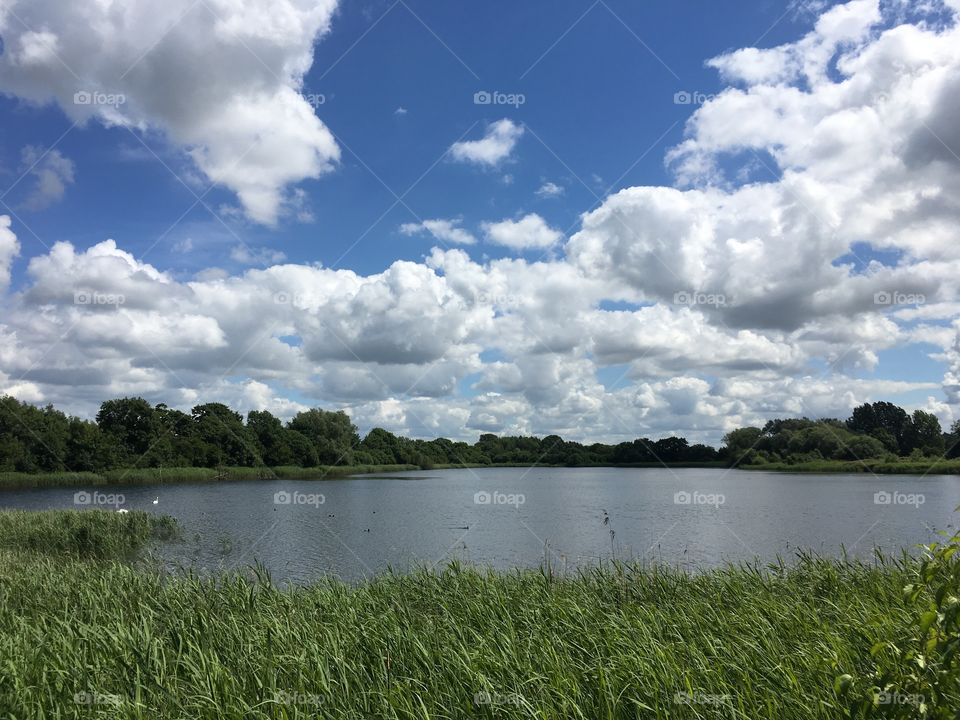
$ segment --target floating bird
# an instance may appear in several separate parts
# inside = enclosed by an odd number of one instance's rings
[[[157,505],[159,502],[159,497],[157,496],[152,502],[152,504]]]

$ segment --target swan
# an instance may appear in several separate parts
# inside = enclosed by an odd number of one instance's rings
[[[159,497],[157,496],[152,502],[152,504],[157,505],[159,502]]]

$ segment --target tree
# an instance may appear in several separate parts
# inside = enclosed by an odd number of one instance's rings
[[[358,430],[344,411],[327,411],[317,408],[298,413],[290,422],[287,427],[302,434],[312,443],[316,451],[320,464],[327,465],[351,465],[353,449],[360,444]]]
[[[160,435],[161,429],[158,416],[154,408],[143,398],[136,397],[111,400],[103,402],[96,417],[96,422],[102,431],[112,436],[118,442],[124,456],[121,460],[125,465],[140,464]]]
[[[191,412],[196,427],[198,438],[205,445],[207,466],[225,465],[236,466],[251,466],[264,464],[252,435],[244,425],[242,416],[222,403],[208,403],[195,406]]]
[[[685,438],[673,437],[668,437],[656,441],[653,446],[653,450],[658,460],[666,463],[677,462],[684,459],[689,444]]]
[[[367,435],[360,444],[360,448],[367,454],[368,462],[372,464],[392,464],[401,462],[401,455],[400,440],[397,436],[382,428],[374,428]]]
[[[923,455],[940,457],[944,454],[945,446],[942,430],[938,418],[934,415],[921,410],[915,410],[911,418],[911,422],[905,434],[905,452],[909,453],[918,449]]]
[[[905,410],[889,402],[876,402],[872,404],[866,404],[856,407],[846,423],[848,429],[855,433],[869,435],[875,437],[888,445],[895,445],[889,449],[902,455],[908,454],[906,437],[910,431],[911,419]],[[891,436],[894,443],[890,443],[887,433]]]
[[[298,431],[288,428],[284,428],[285,438],[286,443],[290,449],[293,459],[293,463],[302,467],[315,467],[320,464],[316,449],[309,439]]]
[[[951,458],[955,458],[960,457],[960,419],[954,421],[951,427],[950,433],[946,434],[944,438],[946,449],[946,457]]]
[[[286,431],[281,421],[268,411],[250,411],[247,417],[247,428],[252,435],[258,447],[258,452],[264,464],[271,467],[289,465],[294,462],[294,455],[289,444]]]
[[[724,451],[729,462],[734,466],[743,463],[749,463],[755,452],[754,448],[761,438],[762,430],[756,427],[745,427],[728,432],[723,439],[725,446]]]
[[[68,433],[66,449],[66,464],[69,470],[79,472],[87,471],[98,472],[118,467],[120,462],[121,448],[114,437],[106,434],[96,424],[76,418],[70,418],[68,425]]]

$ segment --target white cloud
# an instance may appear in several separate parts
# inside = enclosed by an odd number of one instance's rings
[[[288,186],[330,171],[341,156],[336,141],[300,93],[302,80],[312,61],[313,43],[328,32],[337,0],[211,0],[200,4],[185,0],[132,3],[119,11],[115,5],[94,0],[11,0],[0,14],[0,32],[7,50],[0,57],[0,90],[36,103],[56,102],[72,120],[83,122],[94,117],[107,126],[122,126],[138,132],[153,129],[163,132],[171,143],[184,149],[209,181],[221,184],[236,192],[248,216],[259,223],[274,223],[281,211]]]
[[[518,142],[524,131],[523,127],[506,118],[489,124],[482,139],[478,140],[456,142],[451,146],[450,151],[452,158],[459,161],[471,163],[489,167],[495,167],[508,158]]]
[[[549,226],[543,218],[535,213],[531,213],[516,221],[508,219],[493,223],[483,223],[482,227],[488,242],[508,247],[515,250],[538,249],[547,249],[557,244],[564,237],[561,232]]]
[[[189,253],[193,251],[194,247],[194,243],[192,238],[188,237],[175,242],[172,248],[174,252],[181,253]]]
[[[429,219],[422,222],[402,224],[399,229],[402,234],[410,236],[425,232],[443,243],[450,243],[464,245],[474,244],[477,240],[471,233],[459,226],[461,219]]]
[[[244,245],[236,245],[230,249],[230,258],[236,262],[245,265],[271,265],[283,262],[287,258],[284,252],[275,249],[263,247],[254,248]]]
[[[28,145],[22,149],[20,173],[31,179],[32,187],[24,203],[29,210],[41,210],[61,200],[66,190],[66,187],[74,182],[75,168],[73,161],[66,157],[57,149],[46,150],[36,146]]]
[[[10,229],[11,223],[10,215],[0,215],[0,294],[7,289],[11,278],[11,266],[14,258],[19,255],[20,247],[19,242],[14,232]]]
[[[564,188],[557,184],[546,180],[535,193],[538,196],[542,198],[551,198],[558,197],[564,193]]]

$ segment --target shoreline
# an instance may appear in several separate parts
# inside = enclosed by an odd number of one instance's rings
[[[635,718],[637,707],[661,707],[672,717],[687,718],[693,702],[749,707],[757,720],[826,720],[839,717],[848,700],[833,689],[836,675],[872,667],[871,643],[894,640],[910,630],[911,614],[900,589],[914,578],[914,565],[897,561],[875,564],[805,557],[794,566],[724,568],[693,575],[666,567],[609,562],[588,573],[565,575],[534,569],[497,573],[453,563],[441,569],[379,575],[353,585],[331,578],[304,585],[279,586],[256,567],[206,578],[187,574],[173,575],[118,560],[165,529],[144,513],[122,515],[98,510],[0,513],[0,582],[7,602],[0,604],[0,625],[11,657],[9,680],[0,691],[0,707],[29,707],[42,714],[72,708],[64,717],[86,717],[92,704],[124,714],[159,718],[263,716],[262,707],[277,707],[276,717],[588,717]],[[62,668],[55,687],[49,682],[49,667]],[[363,687],[363,693],[342,692],[344,685]]]
[[[411,464],[301,467],[291,466],[276,467],[176,468],[135,468],[111,470],[102,473],[84,472],[31,473],[0,472],[0,491],[45,488],[94,486],[123,486],[276,480],[306,480],[319,481],[367,475],[436,470],[496,468],[566,468],[709,469],[724,469],[784,473],[827,474],[926,475],[960,475],[960,459],[944,460],[931,462],[911,461],[896,462],[876,461],[819,461],[799,464],[771,463],[731,467],[721,461],[703,462],[563,465],[553,465],[538,463],[480,464],[438,464],[426,467]]]

